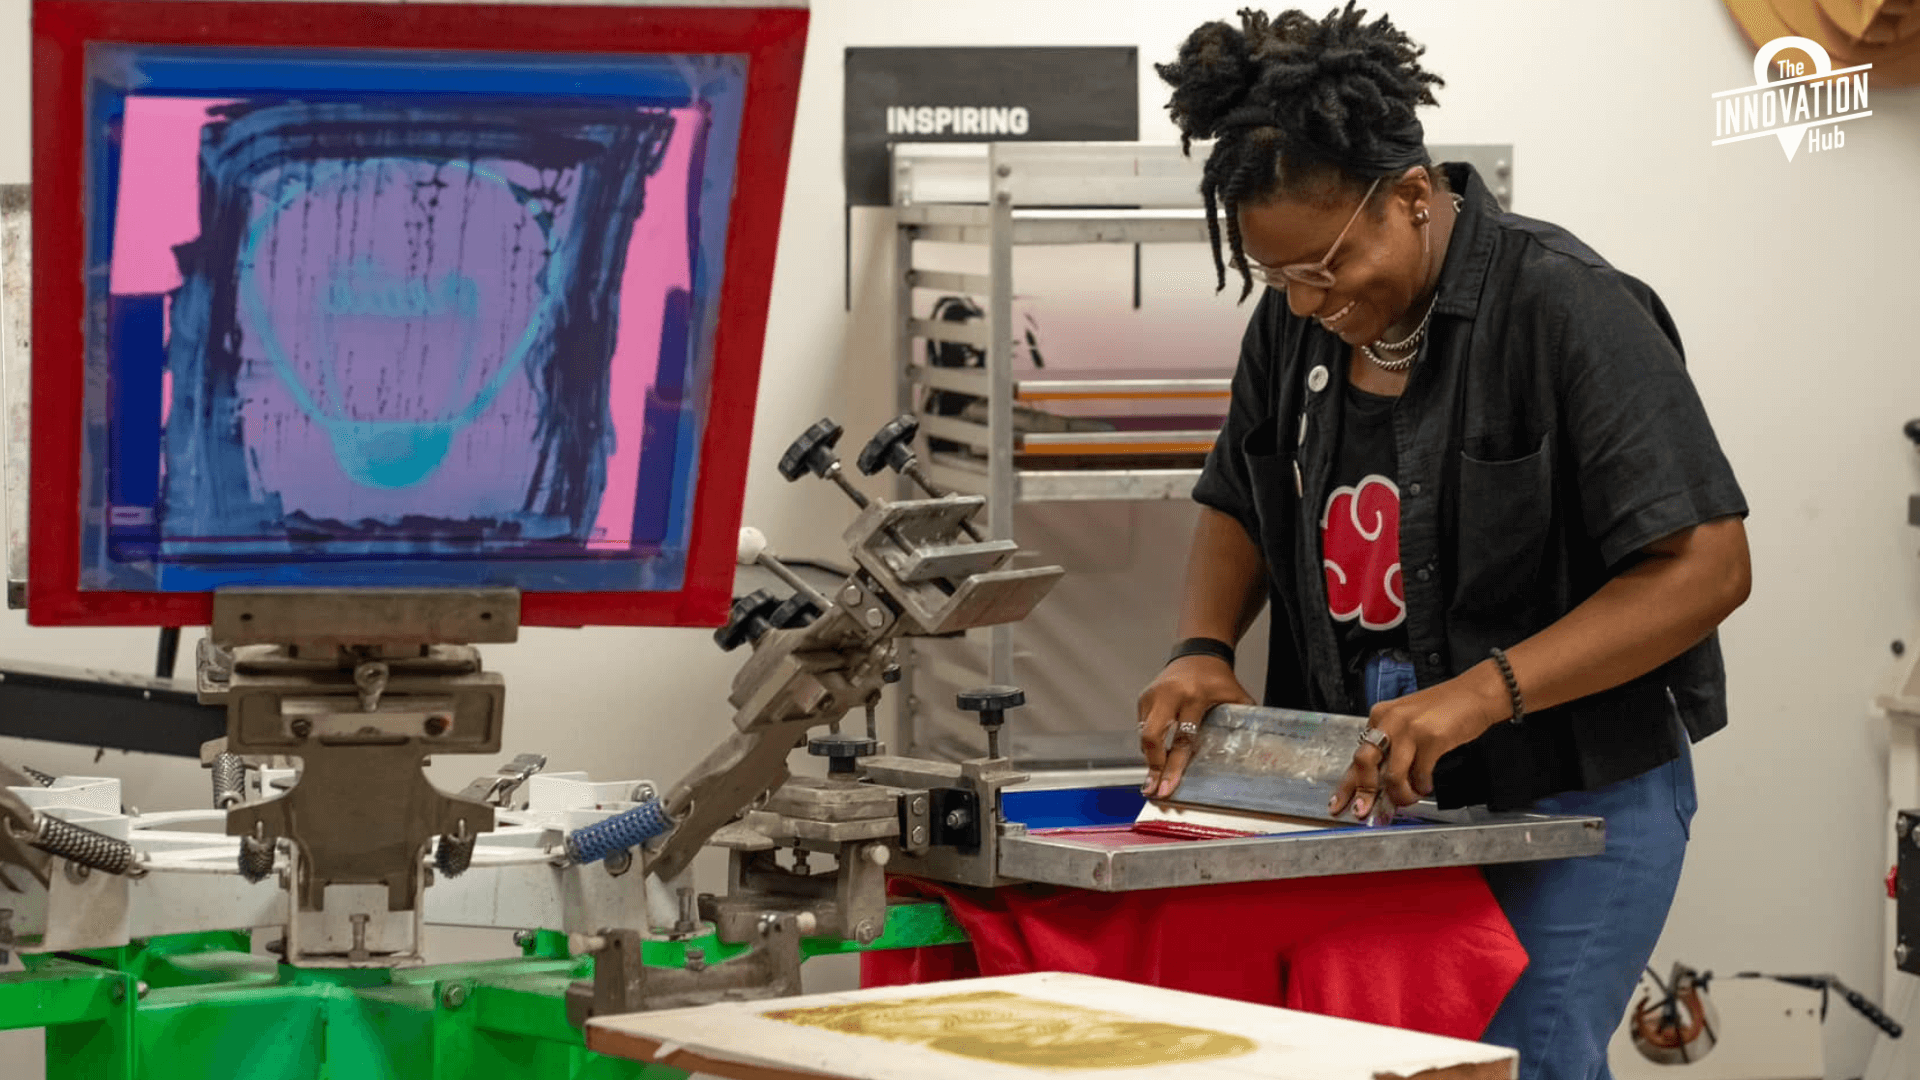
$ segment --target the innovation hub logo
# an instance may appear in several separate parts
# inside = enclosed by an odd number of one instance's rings
[[[1804,145],[1809,153],[1833,151],[1846,145],[1842,122],[1870,117],[1868,80],[1871,63],[1834,70],[1828,52],[1818,42],[1798,36],[1783,36],[1767,42],[1754,59],[1754,86],[1714,93],[1715,146],[1773,135],[1790,162]],[[1789,50],[1798,50],[1807,60],[1780,57]]]

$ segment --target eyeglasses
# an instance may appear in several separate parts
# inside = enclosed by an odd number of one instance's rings
[[[1378,177],[1369,187],[1353,214],[1324,257],[1316,263],[1297,263],[1275,268],[1263,266],[1249,258],[1244,260],[1245,268],[1252,277],[1271,287],[1284,291],[1289,281],[1321,289],[1331,288],[1336,280],[1328,265],[1380,182]]]

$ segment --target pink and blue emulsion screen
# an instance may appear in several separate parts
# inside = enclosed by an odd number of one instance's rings
[[[83,457],[82,589],[190,593],[231,585],[377,586],[488,585],[571,592],[675,591],[684,581],[747,66],[741,56],[581,56],[96,45],[89,47],[87,421]]]

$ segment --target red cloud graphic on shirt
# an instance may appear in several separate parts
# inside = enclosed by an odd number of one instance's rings
[[[1387,630],[1399,626],[1407,615],[1399,552],[1400,501],[1397,486],[1385,477],[1371,474],[1354,487],[1338,487],[1330,494],[1321,522],[1324,564],[1330,612],[1340,622],[1358,621],[1367,630]]]

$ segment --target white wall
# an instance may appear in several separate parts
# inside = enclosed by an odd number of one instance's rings
[[[1389,8],[1449,82],[1427,123],[1431,141],[1515,143],[1517,209],[1565,225],[1661,292],[1686,335],[1691,366],[1751,503],[1756,592],[1725,629],[1734,725],[1698,751],[1702,804],[1687,872],[1660,956],[1718,970],[1835,971],[1859,988],[1877,991],[1882,951],[1883,739],[1864,702],[1888,659],[1887,644],[1920,622],[1920,533],[1904,524],[1905,496],[1920,488],[1920,462],[1899,436],[1900,422],[1920,413],[1920,364],[1913,359],[1911,255],[1920,245],[1913,177],[1920,174],[1920,91],[1875,90],[1874,117],[1848,124],[1846,149],[1787,162],[1770,140],[1711,149],[1710,93],[1749,84],[1751,51],[1716,0],[1401,0]],[[891,411],[881,284],[862,275],[852,317],[841,307],[840,58],[844,46],[896,44],[1139,44],[1144,136],[1172,138],[1148,63],[1166,58],[1197,21],[1228,16],[1236,4],[1138,0],[816,0],[780,244],[747,507],[782,550],[830,555],[841,521],[835,495],[779,481],[771,467],[790,436],[828,412],[864,433]],[[488,653],[512,686],[508,752],[541,749],[559,766],[671,778],[719,733],[732,663],[692,630],[531,631],[521,644]],[[147,632],[30,630],[15,613],[0,619],[0,654],[144,670],[152,647]],[[27,180],[25,0],[0,0],[0,183]],[[1133,559],[1146,585],[1121,654],[1140,658],[1139,682],[1170,631],[1166,575],[1146,564],[1178,561],[1176,508],[1138,532],[1168,547]],[[111,758],[142,806],[201,801],[205,776],[182,763]],[[1830,1076],[1857,1076],[1866,1058],[1869,1029],[1838,1008],[1829,1022]],[[85,765],[91,753],[3,744],[0,756],[52,769]],[[440,761],[435,776],[451,786],[490,763]],[[1244,316],[1219,306],[1199,332],[1210,341]],[[1098,320],[1066,318],[1077,334],[1097,334]],[[1132,685],[1090,688],[1124,703]]]

